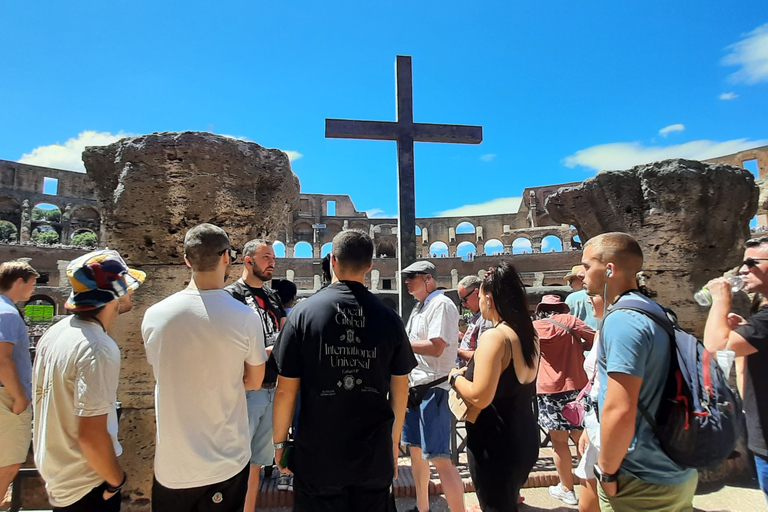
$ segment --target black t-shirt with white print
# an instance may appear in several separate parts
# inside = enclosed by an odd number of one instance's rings
[[[342,281],[333,284],[297,305],[288,318],[273,351],[281,376],[301,379],[300,394],[301,403],[292,469],[298,478],[309,485],[338,488],[362,483],[389,485],[393,477],[392,429],[394,415],[388,399],[392,375],[406,376],[417,364],[402,322],[398,315],[367,290],[363,284],[351,281]],[[343,471],[328,471],[328,461]]]
[[[253,309],[261,317],[265,338],[265,347],[273,346],[278,336],[281,320],[287,316],[278,294],[266,285],[259,288],[248,286],[242,278],[224,289],[236,299]],[[269,357],[266,366],[263,385],[275,384],[277,378],[277,369],[273,357]]]

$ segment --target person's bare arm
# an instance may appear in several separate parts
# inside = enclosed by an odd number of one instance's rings
[[[458,348],[457,353],[459,358],[460,358],[464,361],[469,361],[472,357],[475,351],[473,350],[468,349]]]
[[[505,352],[504,338],[496,329],[483,334],[474,355],[474,376],[472,381],[462,377],[457,378],[454,387],[461,397],[473,406],[483,409],[489,405],[495,395],[502,370],[503,360]],[[458,371],[464,372],[463,370],[455,370],[451,373]]]
[[[591,350],[592,348],[596,332],[596,331],[586,324],[586,323],[579,319],[577,320],[574,331],[581,338],[582,350]]]
[[[757,351],[748,341],[732,329],[732,322],[728,322],[731,305],[731,286],[723,277],[709,282],[707,287],[712,297],[713,301],[705,326],[704,335],[704,346],[712,353],[721,350],[729,349],[734,351],[737,357],[749,355]]]
[[[289,429],[292,423],[295,411],[295,405],[300,386],[301,379],[297,378],[290,378],[280,375],[278,378],[273,407],[273,442],[278,443],[286,441],[288,438]],[[282,472],[288,472],[288,468],[283,468],[280,463],[285,449],[281,448],[275,450],[275,459]]]
[[[78,442],[84,457],[93,470],[112,487],[116,487],[122,484],[125,474],[119,463],[115,452],[112,438],[107,429],[107,421],[108,415],[104,414],[99,416],[79,417],[78,428]],[[105,498],[111,495],[105,492]]]
[[[14,344],[7,341],[0,341],[0,380],[13,401],[12,408],[12,412],[17,415],[22,413],[28,408],[30,401],[22,384],[19,378],[16,365],[12,358]]]
[[[265,364],[263,363],[259,365],[252,365],[245,363],[245,367],[243,380],[246,390],[257,390],[261,388],[265,372]]]
[[[415,340],[411,341],[412,351],[417,354],[428,355],[437,357],[440,356],[447,346],[447,345],[443,339],[438,337],[429,339]]]
[[[639,377],[621,373],[611,372],[608,376],[605,398],[600,416],[601,436],[601,448],[598,458],[598,465],[602,471],[609,474],[617,472],[625,456],[635,434],[635,424],[640,388],[644,379]],[[615,483],[602,483],[604,489],[608,495],[614,495],[617,490]]]
[[[390,390],[390,404],[395,415],[392,431],[392,435],[395,477],[396,479],[398,475],[398,460],[400,440],[402,430],[405,418],[407,404],[409,383],[408,382],[408,375],[398,376],[394,375],[391,377]]]

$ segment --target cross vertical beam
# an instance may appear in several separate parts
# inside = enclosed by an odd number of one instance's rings
[[[414,142],[434,142],[476,144],[482,143],[482,127],[478,126],[414,123],[413,116],[412,74],[411,57],[398,55],[396,61],[397,105],[397,122],[332,119],[326,119],[326,138],[343,138],[396,141],[398,154],[398,272],[416,260],[414,154]],[[405,290],[404,282],[401,277],[398,288],[401,317],[407,320],[415,301]]]

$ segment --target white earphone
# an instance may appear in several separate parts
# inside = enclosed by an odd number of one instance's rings
[[[613,273],[612,269],[610,268],[609,267],[606,271],[606,277],[611,277]]]

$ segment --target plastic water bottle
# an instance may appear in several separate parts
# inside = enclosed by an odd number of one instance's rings
[[[703,288],[694,294],[694,299],[700,306],[708,307],[712,305],[712,298],[711,294],[707,288]],[[726,277],[726,281],[731,285],[731,292],[735,293],[741,290],[745,283],[740,275]]]

